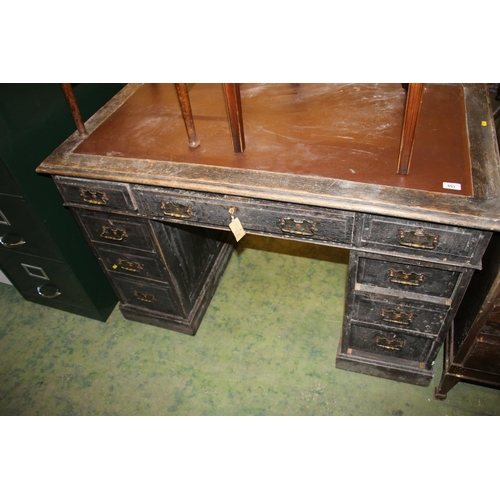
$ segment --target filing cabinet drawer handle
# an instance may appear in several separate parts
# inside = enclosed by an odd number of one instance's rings
[[[282,232],[297,235],[310,236],[314,236],[315,232],[317,232],[316,222],[312,222],[305,220],[300,221],[290,218],[285,218],[281,217],[280,220],[280,225]]]
[[[178,204],[170,202],[161,201],[160,207],[164,215],[171,217],[183,219],[187,219],[191,218],[194,213],[192,209],[192,205],[188,205]]]
[[[144,302],[153,303],[157,301],[157,298],[152,294],[145,292],[135,290],[134,292],[134,296],[139,300]]]
[[[46,283],[37,287],[37,293],[41,296],[45,298],[55,298],[61,295],[61,292],[57,286],[52,283]]]
[[[80,188],[80,195],[85,203],[96,205],[106,205],[109,200],[105,192],[101,192],[90,189],[86,189]]]
[[[140,272],[143,270],[144,266],[143,264],[137,262],[125,260],[126,259],[119,259],[117,264],[112,265],[113,269],[115,269],[119,268],[126,271],[133,272]]]
[[[17,234],[11,233],[10,233],[0,236],[0,244],[5,247],[7,248],[11,248],[19,246],[24,245],[26,242],[23,237]]]
[[[379,347],[388,350],[396,350],[398,351],[403,349],[405,344],[405,340],[392,339],[388,339],[384,337],[378,336],[374,339],[375,344]]]
[[[404,312],[399,308],[395,310],[389,310],[381,309],[380,314],[380,318],[384,321],[390,323],[404,325],[411,325],[414,318],[414,314],[410,313],[410,314]]]
[[[411,286],[420,286],[424,282],[425,278],[425,274],[418,274],[413,272],[409,273],[405,273],[404,271],[396,271],[392,269],[388,271],[388,275],[391,283],[394,283]]]
[[[101,238],[114,241],[123,241],[123,239],[128,237],[128,235],[125,230],[117,228],[102,226],[102,231],[100,235]]]
[[[439,235],[434,235],[425,233],[423,228],[419,228],[415,230],[408,230],[400,229],[398,235],[399,243],[400,245],[415,248],[432,250],[435,249],[439,241]]]

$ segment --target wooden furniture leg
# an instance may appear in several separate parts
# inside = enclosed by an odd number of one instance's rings
[[[407,175],[409,172],[413,149],[415,132],[422,101],[424,84],[410,83],[408,86],[403,125],[401,138],[397,174]]]
[[[72,85],[69,83],[61,83],[61,86],[77,129],[82,136],[88,136],[79,108],[73,89]]]
[[[230,127],[233,143],[234,152],[241,153],[245,151],[245,141],[243,125],[243,120],[241,104],[240,89],[239,84],[233,83],[224,83],[223,86],[226,102]]]
[[[188,91],[187,84],[183,83],[176,83],[175,86],[182,114],[188,137],[188,146],[193,149],[199,146],[200,142],[197,136],[194,123]]]

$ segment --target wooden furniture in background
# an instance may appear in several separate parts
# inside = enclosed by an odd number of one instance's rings
[[[423,96],[424,84],[416,83],[410,83],[408,86],[403,123],[400,143],[400,147],[397,172],[402,175],[407,175],[410,169],[412,152],[415,138],[415,134]]]
[[[455,318],[451,332],[445,343],[443,374],[434,394],[437,399],[446,399],[448,392],[460,381],[500,388],[500,233],[494,233],[483,259],[483,269],[475,272],[473,277]]]

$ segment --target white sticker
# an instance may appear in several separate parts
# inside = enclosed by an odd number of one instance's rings
[[[461,184],[459,183],[443,182],[443,188],[446,189],[461,191]]]

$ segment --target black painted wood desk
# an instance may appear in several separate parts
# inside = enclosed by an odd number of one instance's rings
[[[242,105],[245,122],[246,150],[242,155],[233,152],[220,85],[192,84],[190,94],[200,147],[188,149],[181,113],[171,84],[129,85],[86,123],[88,138],[75,133],[36,169],[53,176],[66,206],[70,207],[120,299],[124,317],[194,335],[228,261],[236,240],[229,226],[236,220],[244,232],[350,249],[350,259],[342,339],[335,357],[336,367],[426,386],[433,377],[433,364],[475,269],[480,269],[482,257],[492,232],[500,230],[500,187],[498,147],[486,88],[482,85],[426,85],[416,134],[410,173],[406,177],[395,173],[405,93],[400,85],[382,84],[361,85],[319,84],[290,85],[254,84],[242,85]]]

